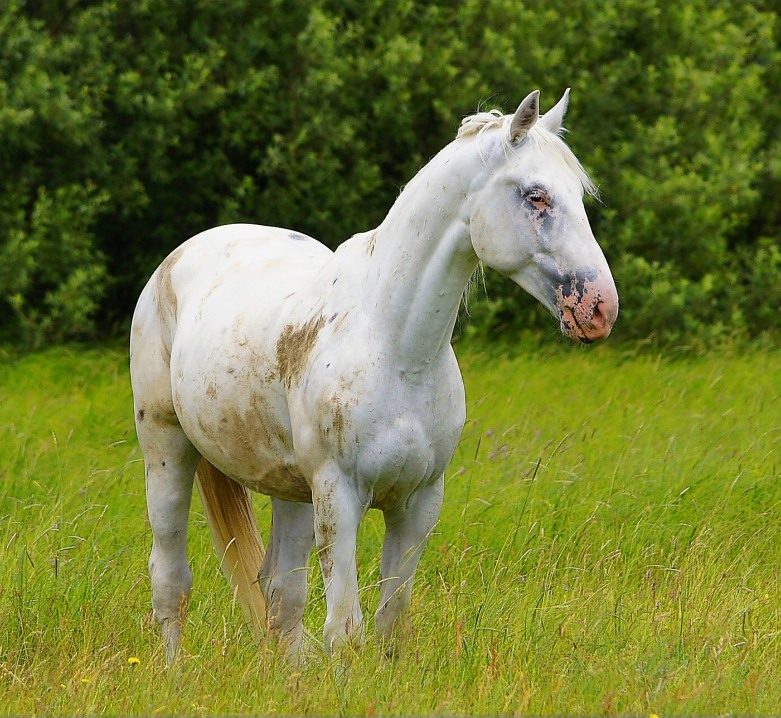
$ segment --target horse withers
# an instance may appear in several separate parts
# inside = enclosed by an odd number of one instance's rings
[[[368,508],[381,509],[386,520],[376,632],[389,648],[406,633],[414,572],[442,505],[444,476],[465,422],[464,385],[450,341],[463,292],[480,261],[510,277],[552,312],[565,335],[584,344],[607,337],[618,314],[618,298],[610,270],[589,226],[582,198],[595,187],[559,134],[569,95],[540,117],[537,90],[526,97],[514,114],[481,113],[465,118],[457,136],[410,181],[378,228],[351,237],[334,252],[310,237],[285,229],[243,224],[210,229],[185,242],[162,262],[141,294],[132,322],[130,364],[137,432],[145,462],[147,500],[153,540],[149,564],[154,614],[161,626],[168,662],[175,656],[193,578],[185,556],[188,516],[195,474],[219,559],[252,623],[276,637],[292,655],[301,647],[309,555],[316,545],[328,610],[323,635],[326,650],[364,639],[355,558],[357,526]],[[259,538],[248,490],[271,496],[272,522],[267,553]]]

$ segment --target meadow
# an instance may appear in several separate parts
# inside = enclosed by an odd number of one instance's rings
[[[443,514],[421,562],[413,602],[414,634],[400,659],[384,660],[374,644],[371,616],[377,604],[382,519],[370,511],[360,533],[358,565],[369,638],[363,650],[341,663],[314,652],[302,666],[289,667],[269,645],[254,642],[219,570],[197,497],[191,513],[189,547],[195,581],[181,659],[167,670],[157,629],[151,620],[146,561],[152,538],[145,516],[142,460],[135,440],[125,352],[122,348],[58,349],[0,361],[0,714],[568,714],[776,713],[781,705],[781,521],[780,351],[724,351],[697,358],[673,358],[605,346],[582,351],[564,345],[507,356],[460,349],[469,406],[463,438],[447,474]],[[305,625],[318,636],[325,616],[322,584],[313,561]],[[255,500],[260,525],[267,531],[270,514],[266,499]]]

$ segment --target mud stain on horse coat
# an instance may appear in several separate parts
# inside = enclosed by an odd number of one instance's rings
[[[162,326],[170,326],[169,322],[176,320],[178,307],[177,295],[173,283],[172,272],[185,250],[184,246],[180,246],[165,258],[158,269],[158,291],[156,296],[158,315]],[[170,366],[171,353],[170,339],[164,339],[162,347],[161,346],[164,362]]]
[[[322,401],[324,419],[329,419],[321,422],[320,433],[322,440],[334,448],[338,456],[344,457],[347,452],[347,430],[350,426],[347,414],[350,405],[335,394]]]
[[[287,325],[283,330],[277,342],[276,349],[276,355],[278,375],[289,390],[294,380],[300,377],[306,365],[307,358],[315,344],[319,333],[326,322],[325,317],[321,315],[311,319],[301,326]]]
[[[177,311],[177,296],[173,285],[172,272],[184,252],[184,246],[180,246],[165,258],[158,269],[158,284],[159,288],[158,299],[158,307],[161,312],[166,310],[174,317],[176,317]]]

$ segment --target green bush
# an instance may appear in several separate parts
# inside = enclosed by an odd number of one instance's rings
[[[510,110],[532,88],[539,87],[550,104],[572,85],[569,142],[601,187],[603,201],[589,206],[594,230],[612,265],[622,298],[622,315],[614,335],[671,342],[708,341],[726,334],[750,336],[777,328],[777,239],[781,225],[781,75],[779,19],[770,2],[606,0],[578,4],[565,0],[362,1],[142,0],[132,3],[109,0],[64,4],[54,0],[10,0],[0,6],[0,278],[0,335],[9,340],[38,343],[123,330],[142,284],[164,256],[188,236],[219,223],[246,221],[293,227],[333,245],[380,222],[399,191],[425,161],[453,137],[460,118],[481,104]],[[522,293],[488,273],[489,299],[477,303],[469,331],[486,336],[530,326],[551,327],[550,319]]]

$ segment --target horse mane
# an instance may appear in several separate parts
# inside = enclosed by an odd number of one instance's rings
[[[490,129],[503,126],[507,117],[497,109],[493,109],[489,111],[482,111],[463,118],[457,134],[457,139],[468,137],[481,134]]]
[[[547,148],[558,152],[567,165],[574,173],[580,181],[586,194],[599,199],[599,192],[597,187],[572,151],[559,135],[541,127],[537,123],[532,127],[527,136],[536,148],[540,149]],[[513,115],[506,115],[496,108],[489,111],[481,111],[463,118],[457,133],[456,139],[479,137],[491,130],[501,128],[511,121]],[[505,147],[510,148],[509,138],[505,137]]]

